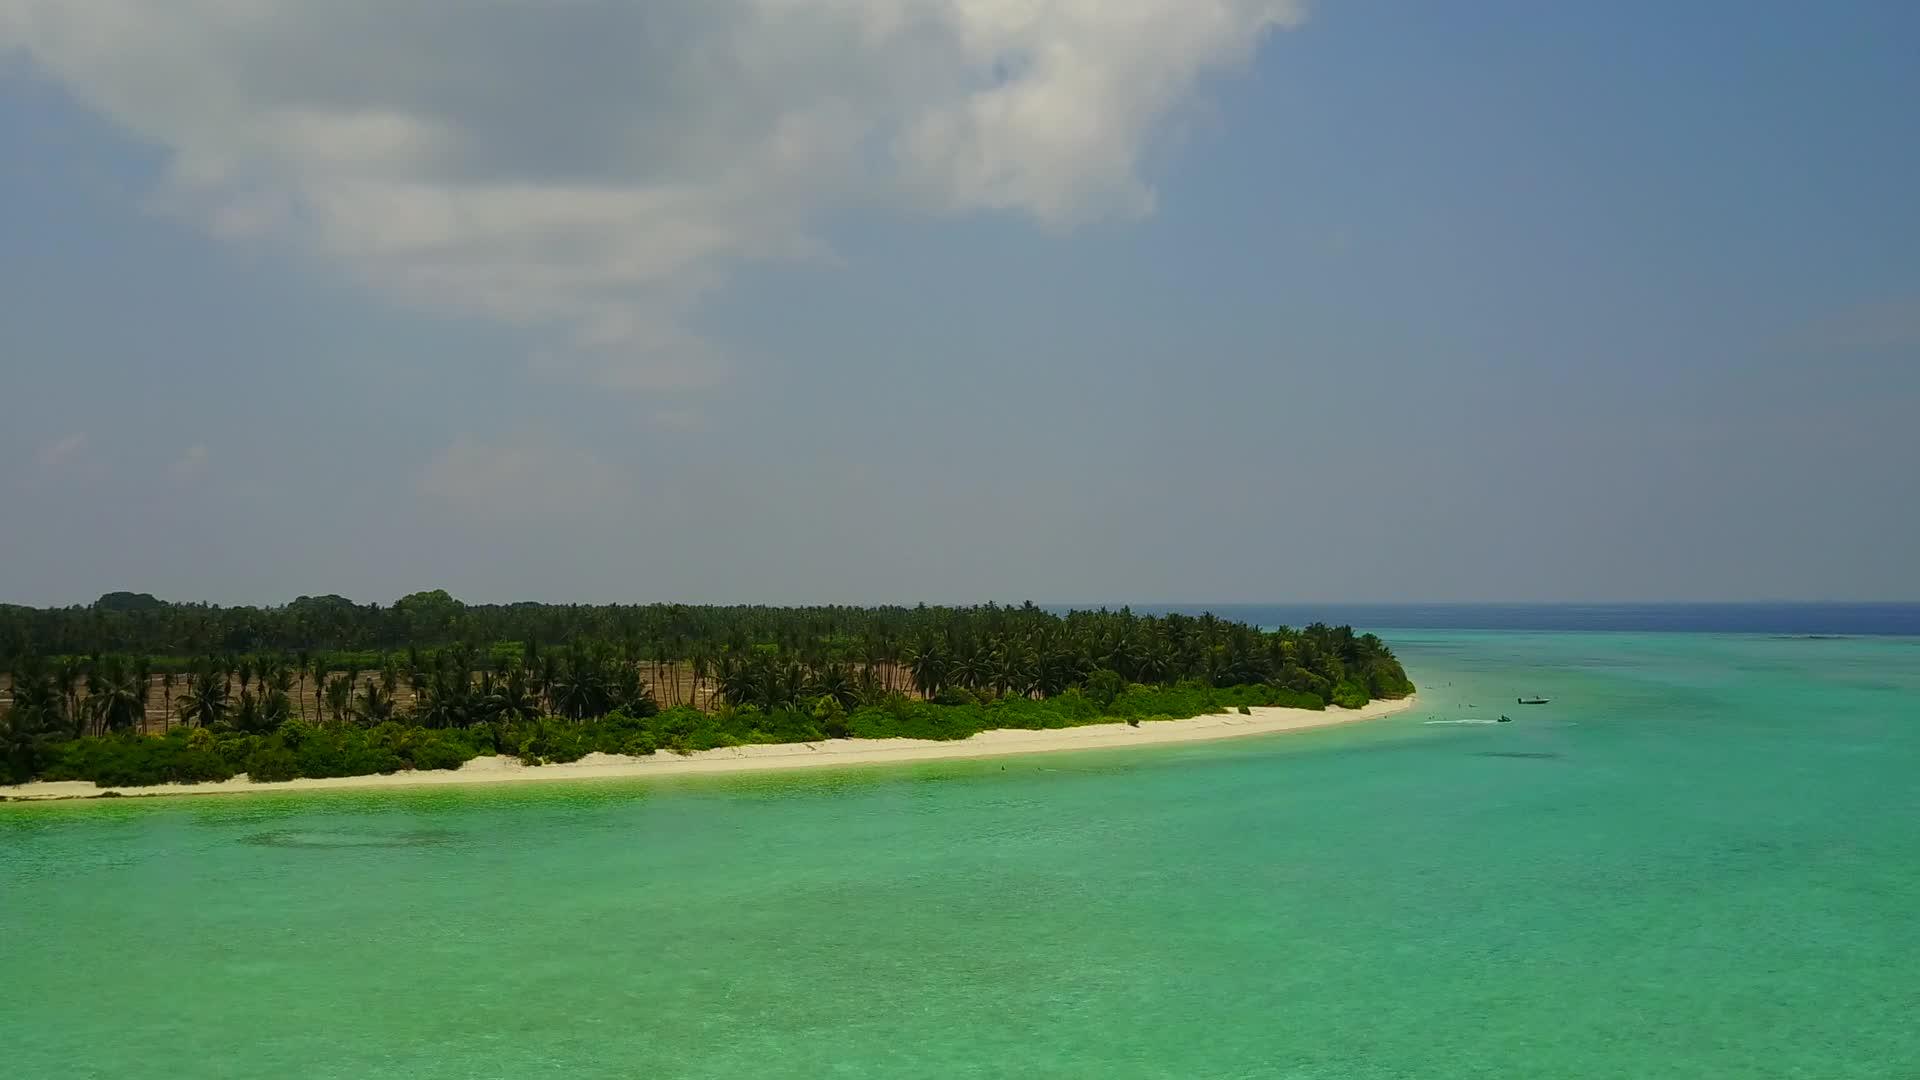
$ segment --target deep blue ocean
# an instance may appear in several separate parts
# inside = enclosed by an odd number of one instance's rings
[[[1264,627],[1287,626],[1298,627],[1317,622],[1369,630],[1420,629],[1453,630],[1741,633],[1777,635],[1920,636],[1920,603],[1896,603],[1699,603],[1677,604],[1255,604],[1134,606],[1136,613],[1203,612]]]

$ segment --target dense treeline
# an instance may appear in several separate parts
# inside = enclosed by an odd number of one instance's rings
[[[848,642],[859,638],[897,645],[951,609],[654,605],[467,605],[439,590],[411,594],[390,606],[359,604],[338,596],[302,597],[284,606],[264,608],[167,603],[145,594],[112,593],[89,606],[47,609],[0,605],[0,661],[30,651],[48,655],[119,653],[173,658],[294,652],[371,653],[463,643],[478,651],[496,642],[559,642],[585,638],[627,643],[635,649],[684,656],[693,643],[773,644],[796,650],[810,642]],[[1040,612],[1029,605],[1019,608],[983,607],[959,613],[982,620],[981,628],[1006,625]]]
[[[328,597],[265,610],[165,604],[144,596],[116,593],[85,609],[0,609],[13,700],[0,720],[0,777],[93,779],[121,783],[216,779],[242,771],[258,779],[452,767],[478,754],[506,753],[531,761],[569,760],[591,751],[633,753],[847,737],[961,738],[992,727],[1059,727],[1106,718],[1187,717],[1234,705],[1359,706],[1374,697],[1403,697],[1414,688],[1379,638],[1325,625],[1269,631],[1208,616],[1137,616],[1126,610],[1055,614],[1036,607],[913,608],[464,605],[439,591],[409,596],[387,609]],[[643,672],[647,664],[693,682],[686,700],[710,706],[660,708]],[[147,737],[148,691],[157,673],[164,696],[161,738]]]

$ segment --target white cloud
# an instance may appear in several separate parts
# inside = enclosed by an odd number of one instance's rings
[[[164,204],[224,236],[268,237],[345,266],[374,287],[404,300],[558,332],[553,364],[619,385],[680,386],[714,377],[719,357],[684,326],[684,315],[742,262],[819,255],[812,227],[823,212],[855,204],[884,204],[933,212],[1012,211],[1054,226],[1151,210],[1153,194],[1137,167],[1154,134],[1206,73],[1245,59],[1267,31],[1301,20],[1300,0],[433,0],[0,0],[0,48],[18,47],[79,98],[172,154]]]
[[[420,493],[471,512],[497,517],[586,513],[615,506],[625,500],[625,490],[614,468],[587,451],[531,438],[492,444],[464,436],[434,456],[417,477]]]
[[[175,482],[183,483],[196,477],[205,470],[210,458],[210,452],[204,444],[197,444],[186,449],[169,467],[169,474]]]
[[[75,461],[85,450],[90,442],[85,432],[75,432],[45,444],[35,452],[35,463],[44,469],[54,469]]]

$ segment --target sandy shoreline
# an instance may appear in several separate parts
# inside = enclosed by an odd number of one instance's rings
[[[681,755],[663,752],[646,758],[591,754],[577,762],[530,767],[509,756],[471,760],[460,769],[262,783],[238,777],[222,782],[105,789],[87,781],[36,782],[0,788],[0,801],[43,801],[92,798],[111,793],[132,797],[341,790],[703,775],[972,759],[1090,749],[1107,749],[1195,742],[1314,729],[1381,717],[1411,709],[1417,697],[1398,701],[1375,701],[1358,710],[1332,708],[1322,711],[1268,707],[1254,707],[1249,715],[1227,712],[1183,720],[1147,722],[1136,728],[1122,723],[1045,730],[998,730],[981,732],[965,740],[945,742],[912,739],[852,740],[730,747]]]

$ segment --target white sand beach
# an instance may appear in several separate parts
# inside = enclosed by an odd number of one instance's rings
[[[683,755],[665,752],[646,757],[591,754],[574,763],[529,766],[510,756],[475,759],[457,770],[399,772],[393,774],[253,783],[242,775],[223,782],[104,789],[89,782],[40,782],[0,787],[0,800],[33,801],[90,798],[110,793],[132,797],[314,791],[704,775],[986,758],[1077,750],[1128,748],[1205,741],[1315,729],[1387,716],[1413,708],[1418,696],[1396,701],[1375,701],[1358,710],[1332,708],[1322,711],[1268,707],[1253,708],[1249,716],[1231,712],[1182,720],[1146,722],[1137,727],[1116,723],[1050,730],[992,730],[959,741],[893,740],[848,740],[728,747]]]

